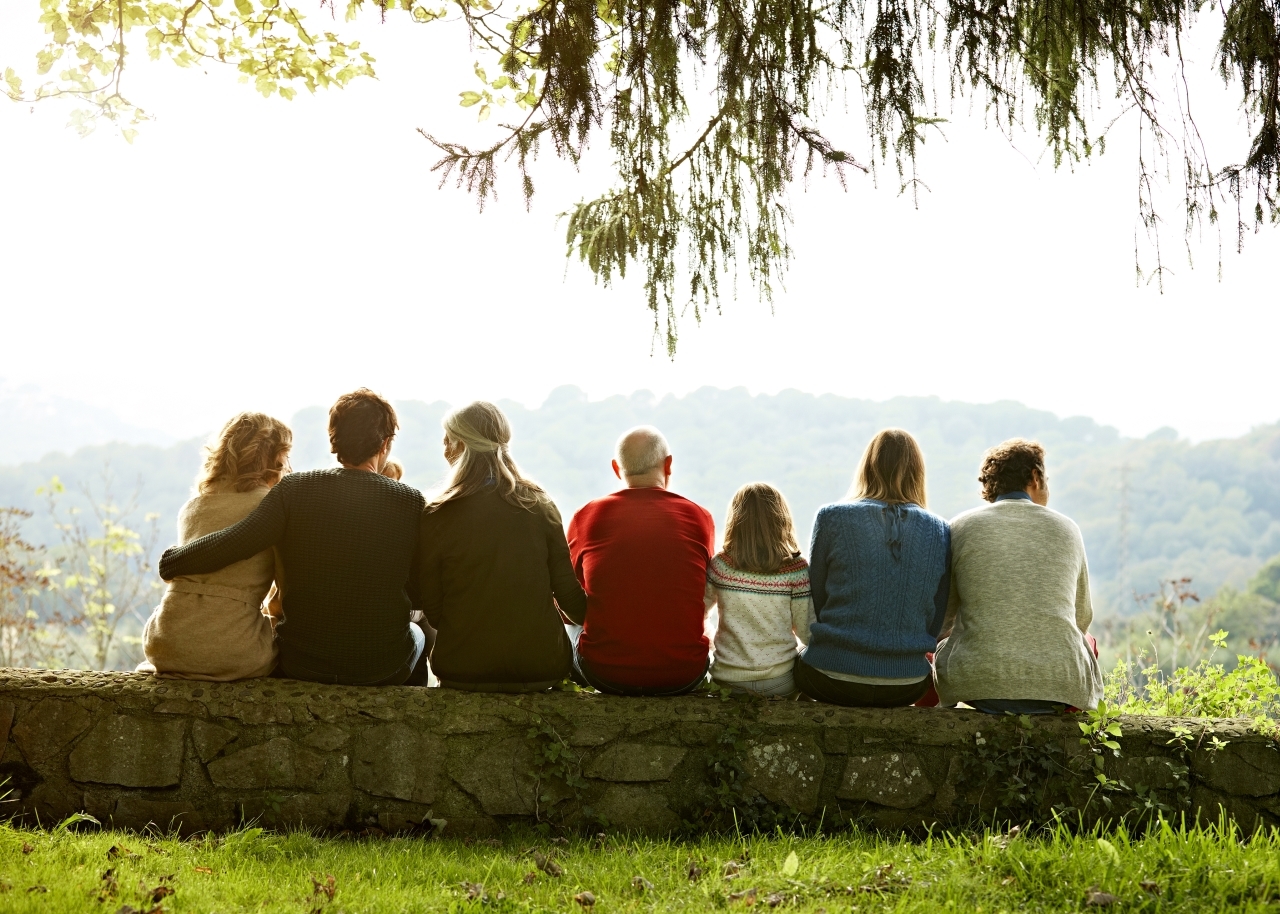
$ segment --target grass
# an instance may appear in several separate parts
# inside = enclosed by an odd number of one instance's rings
[[[1107,906],[1126,911],[1277,911],[1280,907],[1280,837],[1275,832],[1243,838],[1230,827],[1183,829],[1162,825],[1140,839],[1119,831],[1074,835],[1061,827],[1023,835],[977,834],[939,835],[919,841],[857,833],[823,838],[759,837],[666,841],[612,837],[556,843],[526,832],[487,842],[401,838],[366,840],[320,838],[304,833],[270,834],[254,828],[223,837],[186,840],[155,834],[29,830],[0,824],[0,911],[9,912],[248,912],[423,912],[583,911],[584,891],[595,897],[593,912],[744,911],[749,907],[813,912],[924,911],[1078,911]],[[688,877],[691,865],[703,871],[695,882]],[[541,870],[535,857],[546,854],[551,861]]]

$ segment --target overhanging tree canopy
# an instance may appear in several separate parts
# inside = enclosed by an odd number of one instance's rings
[[[484,120],[496,109],[520,112],[490,147],[473,148],[421,131],[441,154],[435,168],[485,201],[494,192],[502,164],[517,173],[526,201],[535,193],[531,165],[542,150],[576,162],[598,135],[606,132],[618,172],[614,188],[573,208],[567,219],[569,245],[605,285],[639,265],[656,331],[664,331],[669,354],[676,348],[676,309],[690,302],[696,314],[716,303],[722,278],[733,280],[742,266],[766,297],[789,263],[787,189],[798,173],[892,170],[902,188],[914,190],[918,149],[939,118],[928,98],[976,99],[1004,126],[1033,120],[1059,166],[1100,152],[1117,111],[1136,110],[1140,130],[1139,211],[1156,244],[1154,274],[1161,272],[1151,157],[1170,157],[1182,167],[1187,232],[1232,202],[1239,245],[1247,228],[1280,218],[1280,0],[1233,0],[1225,5],[1189,0],[542,0],[526,2],[383,0],[346,0],[347,20],[371,11],[392,26],[424,25],[450,16],[462,19],[485,60],[461,100]],[[299,85],[313,91],[373,74],[374,59],[334,31],[311,31],[298,7],[280,0],[39,0],[48,43],[36,56],[42,83],[28,90],[14,69],[4,73],[8,94],[19,102],[70,96],[87,103],[72,120],[84,132],[100,117],[120,122],[129,140],[144,114],[123,94],[126,60],[139,51],[186,66],[213,61],[233,66],[264,95],[294,96]],[[1168,99],[1155,90],[1157,67],[1185,74],[1182,41],[1198,16],[1222,21],[1215,65],[1224,81],[1238,88],[1250,138],[1239,164],[1211,163],[1195,124],[1184,78]],[[827,139],[820,122],[828,100],[849,91],[865,112],[870,153],[862,162]],[[1104,114],[1099,100],[1114,91],[1119,107]]]

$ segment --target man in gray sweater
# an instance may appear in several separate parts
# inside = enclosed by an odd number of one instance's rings
[[[946,707],[961,702],[990,713],[1049,713],[1063,708],[1094,709],[1102,695],[1102,680],[1093,639],[1086,634],[1093,617],[1084,544],[1076,523],[1047,507],[1049,495],[1041,444],[1014,438],[986,452],[980,478],[988,505],[961,514],[951,521],[952,557],[949,609],[934,662],[940,703]]]

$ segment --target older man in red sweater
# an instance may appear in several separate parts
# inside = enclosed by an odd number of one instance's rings
[[[708,667],[710,643],[703,626],[708,606],[704,600],[707,567],[714,552],[714,521],[707,510],[668,490],[673,460],[666,440],[655,427],[639,427],[626,432],[619,440],[611,467],[626,488],[587,504],[576,513],[568,529],[568,543],[575,572],[587,595],[585,618],[574,652],[575,680],[606,693],[621,695],[681,695],[691,691],[703,681]]]

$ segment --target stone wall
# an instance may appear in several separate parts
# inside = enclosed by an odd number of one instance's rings
[[[727,812],[710,787],[755,810],[891,829],[970,822],[998,801],[1002,774],[983,774],[982,749],[1015,737],[1012,722],[969,712],[929,709],[853,710],[810,703],[730,701],[704,695],[670,699],[618,699],[591,694],[479,695],[441,689],[337,687],[268,679],[226,684],[159,680],[142,675],[0,670],[0,770],[13,792],[2,808],[29,821],[53,824],[78,810],[127,828],[228,829],[252,819],[271,826],[303,825],[325,829],[433,829],[456,835],[491,833],[513,822],[543,819],[657,833],[674,831]],[[1280,756],[1276,743],[1250,732],[1246,721],[1124,719],[1121,756],[1107,758],[1107,772],[1162,803],[1216,820],[1221,809],[1247,829],[1280,823]],[[1028,738],[1067,770],[1092,761],[1075,718],[1038,718]],[[1087,791],[1091,778],[1060,779],[1050,800],[1097,812],[1105,806]],[[1173,726],[1190,727],[1189,749],[1179,752]]]

